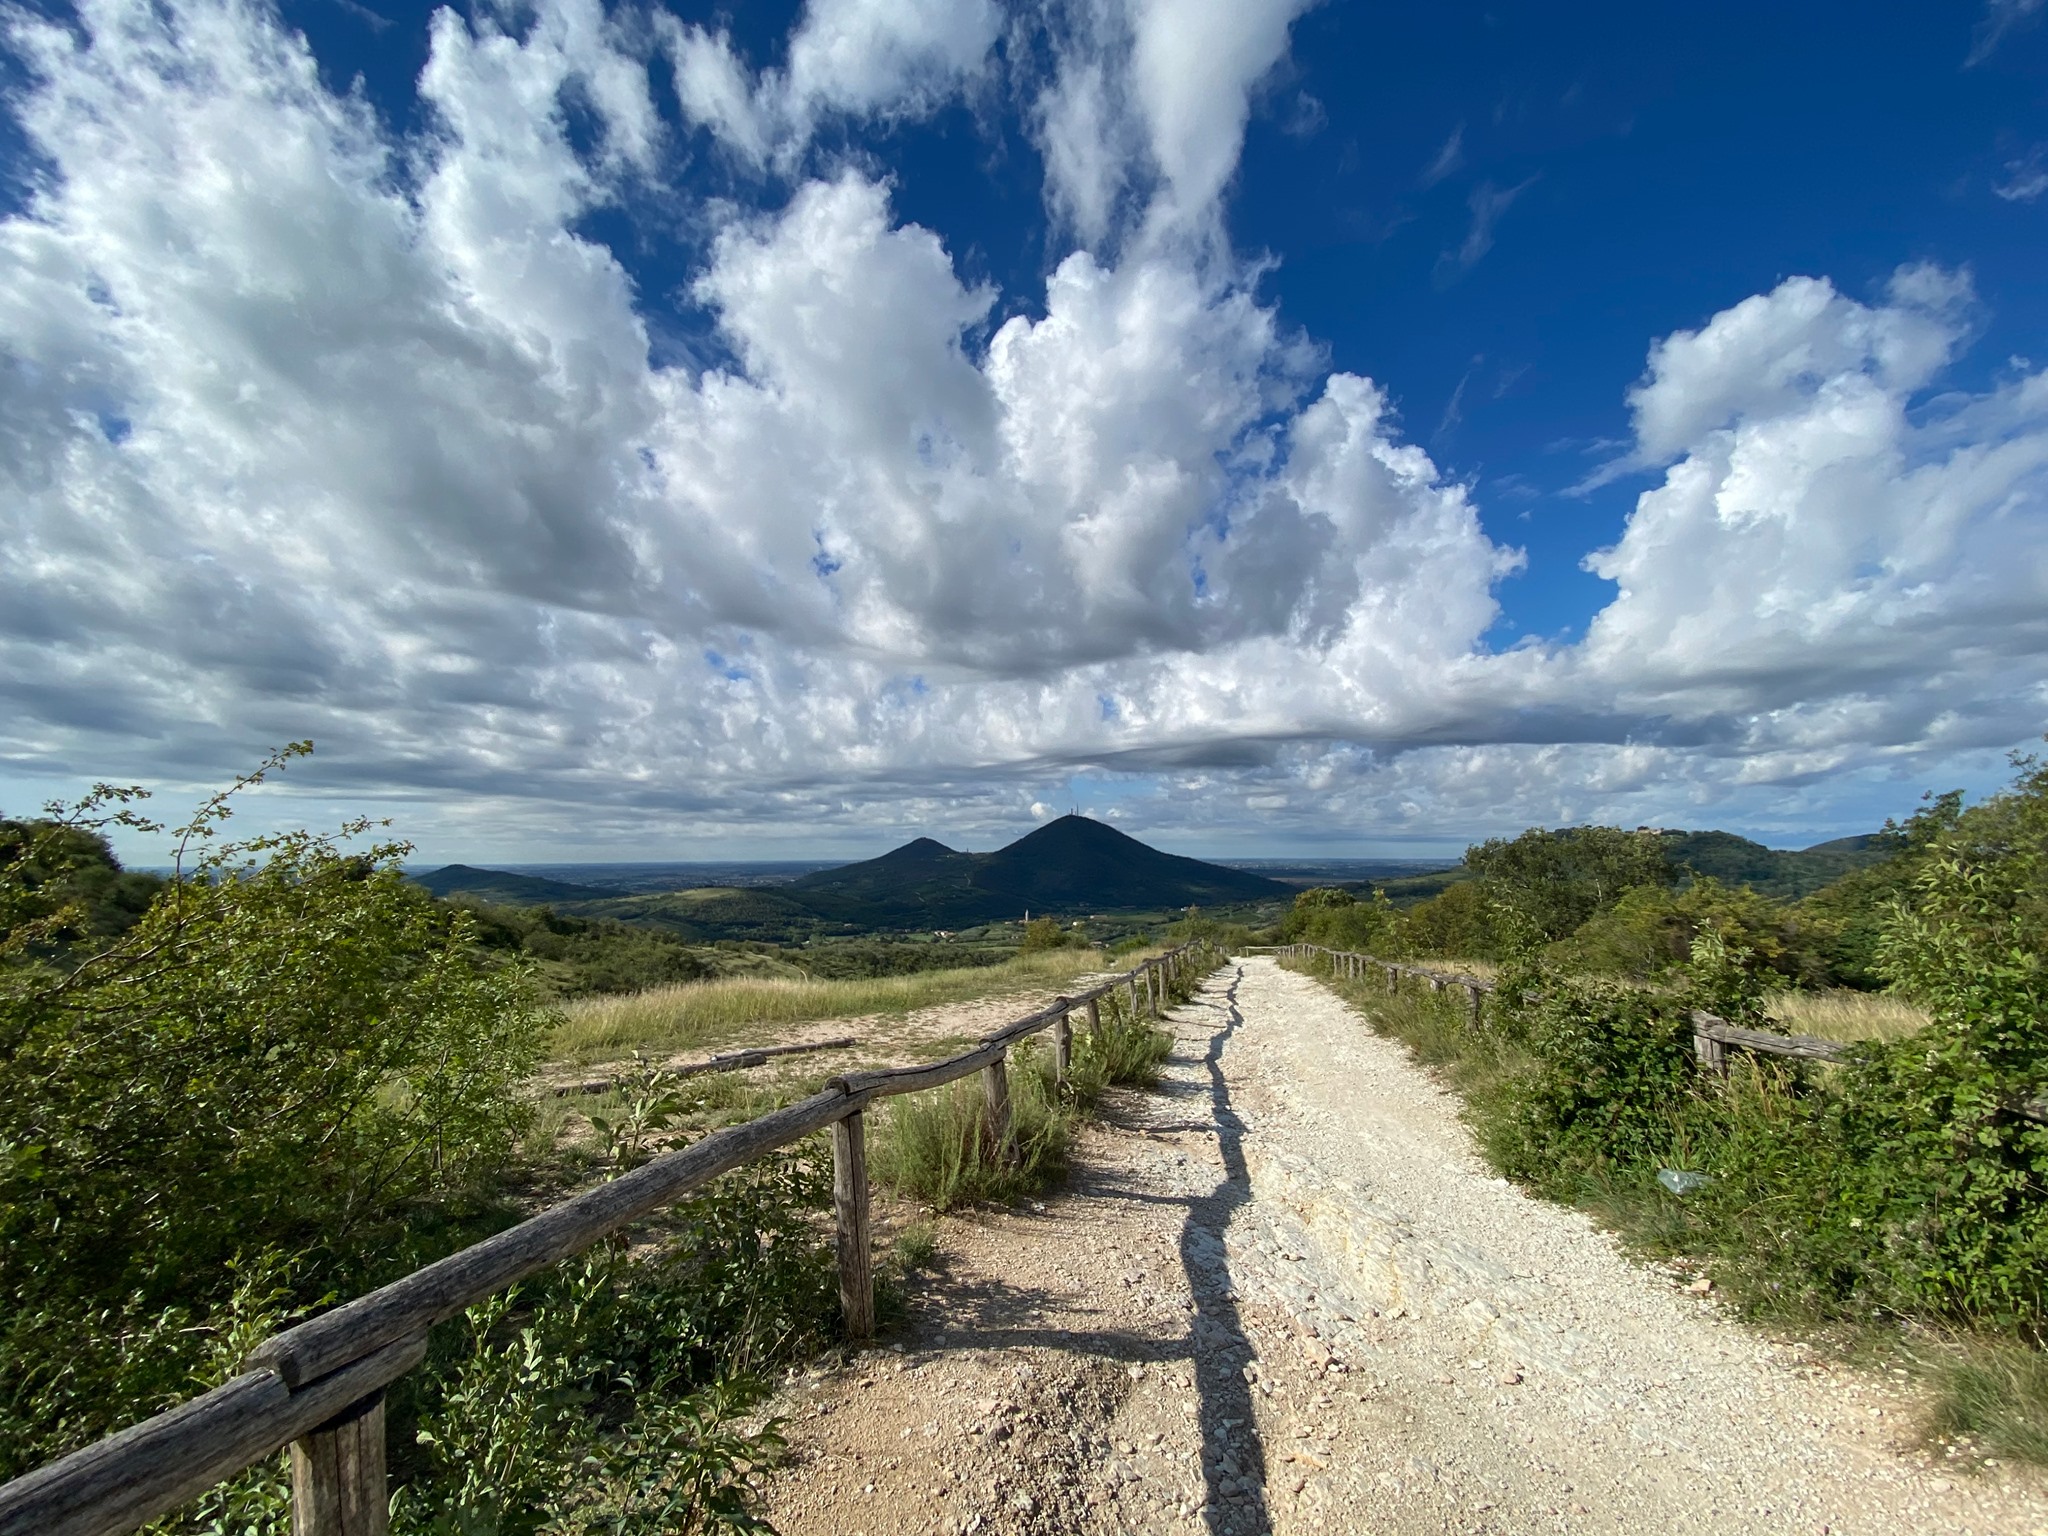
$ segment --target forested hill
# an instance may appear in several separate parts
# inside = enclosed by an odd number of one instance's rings
[[[1159,851],[1097,820],[1070,814],[991,854],[969,854],[922,837],[877,859],[807,875],[784,889],[823,914],[842,915],[858,908],[875,913],[877,923],[911,920],[937,927],[954,927],[1020,916],[1025,912],[1068,914],[1122,910],[1174,910],[1192,905],[1209,907],[1292,897],[1292,888],[1257,875]]]
[[[455,864],[409,878],[439,897],[461,895],[482,901],[513,905],[586,901],[612,897],[616,892],[539,877]]]
[[[1852,872],[1884,861],[1892,851],[1878,833],[1836,839],[1801,850],[1775,850],[1737,835],[1719,831],[1663,832],[1661,841],[1668,860],[1675,868],[1735,886],[1750,885],[1762,894],[1792,900],[1808,895]]]
[[[623,893],[457,864],[410,877],[437,895],[515,906],[549,906],[565,915],[647,924],[696,940],[732,939],[801,942],[808,938],[880,930],[957,930],[1034,915],[1079,916],[1095,913],[1164,913],[1289,900],[1295,888],[1260,875],[1162,852],[1090,818],[1067,815],[990,854],[964,853],[922,836],[876,859],[811,873],[782,886]]]

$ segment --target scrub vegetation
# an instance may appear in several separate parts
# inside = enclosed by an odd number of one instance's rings
[[[1588,1206],[1646,1252],[1699,1266],[1749,1314],[1913,1361],[1942,1389],[1933,1430],[1959,1452],[2041,1461],[2048,1452],[2048,1372],[2041,1353],[2048,1308],[2048,1129],[2028,1107],[2048,1089],[2048,767],[2024,758],[2009,789],[1971,808],[1946,795],[1889,834],[1890,858],[1794,905],[1657,870],[1652,839],[1606,828],[1539,834],[1474,850],[1460,918],[1500,969],[1477,1028],[1461,998],[1332,981],[1462,1092],[1483,1151],[1501,1172],[1550,1198]],[[1725,1078],[1701,1074],[1692,1054],[1690,1012],[1697,1007],[1754,1027],[1789,1026],[1856,1042],[1840,1063],[1807,1064],[1734,1052]],[[1448,926],[1311,891],[1288,919],[1293,933],[1386,955]],[[1881,982],[1884,995],[1844,992],[1845,979]],[[1813,975],[1838,985],[1815,994],[1787,987]]]
[[[168,878],[122,871],[106,839],[117,828],[157,833],[138,791],[104,786],[37,819],[0,821],[0,1384],[0,1479],[9,1478],[229,1379],[254,1343],[315,1309],[379,1285],[509,1224],[565,1187],[609,1176],[806,1086],[800,1077],[770,1089],[736,1074],[681,1080],[644,1057],[612,1088],[580,1105],[594,1135],[561,1136],[564,1101],[532,1091],[547,1056],[720,1043],[747,1028],[915,1008],[1064,983],[1104,962],[1100,951],[1045,941],[939,969],[913,969],[888,941],[835,945],[838,979],[803,974],[806,952],[730,946],[734,959],[782,973],[686,981],[623,999],[562,997],[650,969],[687,973],[688,950],[602,923],[527,912],[508,923],[472,903],[439,899],[404,876],[405,848],[359,822],[330,835],[227,836],[234,800],[309,748],[289,747],[174,829],[178,866]],[[762,1406],[775,1373],[835,1341],[840,1324],[829,1234],[829,1159],[820,1138],[732,1173],[634,1230],[443,1325],[389,1402],[394,1531],[449,1536],[759,1530],[753,1487],[782,1444]],[[1074,1075],[1056,1088],[1043,1045],[1016,1053],[1015,1135],[1009,1148],[957,1137],[952,1095],[879,1115],[876,1158],[904,1192],[938,1207],[1041,1187],[1060,1172],[1072,1126],[1105,1084],[1155,1071],[1168,1038],[1112,1003],[1101,1038],[1077,1037]],[[291,1516],[282,1457],[208,1493],[161,1529],[283,1536]],[[912,1238],[887,1273],[929,1260]]]
[[[1150,1086],[1171,1051],[1172,1035],[1131,1012],[1122,996],[1113,994],[1100,1001],[1102,1024],[1098,1032],[1075,1029],[1068,1082],[1058,1085],[1050,1044],[1039,1035],[1011,1052],[1007,1071],[1012,1126],[1007,1142],[999,1145],[991,1128],[985,1096],[978,1078],[964,1079],[931,1092],[891,1099],[881,1108],[871,1165],[878,1182],[939,1212],[983,1201],[1009,1201],[1047,1186],[1065,1173],[1067,1149],[1075,1126],[1110,1084]]]

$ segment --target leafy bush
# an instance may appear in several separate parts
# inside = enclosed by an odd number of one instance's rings
[[[0,1463],[13,1472],[112,1427],[113,1416],[181,1394],[199,1363],[198,1337],[231,1298],[235,1268],[272,1251],[304,1254],[290,1275],[301,1301],[375,1272],[425,1205],[453,1212],[487,1194],[530,1110],[516,1088],[531,1072],[547,1018],[524,973],[480,957],[465,920],[401,879],[398,843],[350,853],[336,840],[298,832],[216,844],[229,801],[217,796],[181,831],[181,870],[128,931],[88,950],[51,951],[51,939],[76,931],[75,909],[35,873],[47,850],[119,820],[148,826],[125,807],[134,794],[103,789],[70,813],[61,810],[1,868],[0,1052],[10,1065],[0,1083],[0,1291],[10,1323],[0,1338]]]
[[[670,1235],[649,1256],[634,1258],[618,1247],[595,1250],[522,1291],[504,1293],[468,1311],[461,1332],[440,1340],[407,1405],[418,1448],[398,1466],[397,1531],[515,1536],[545,1532],[665,1533],[756,1529],[751,1478],[782,1449],[776,1424],[750,1422],[767,1393],[761,1372],[827,1340],[837,1316],[836,1266],[810,1215],[825,1201],[830,1179],[814,1156],[795,1150],[741,1169],[669,1214]]]
[[[1595,914],[1568,938],[1551,947],[1550,958],[1562,969],[1616,974],[1641,981],[1663,980],[1683,973],[1692,960],[1694,943],[1706,934],[1749,954],[1753,968],[1769,971],[1790,984],[1822,985],[1830,978],[1826,963],[1813,949],[1811,936],[1795,909],[1746,887],[1730,887],[1711,877],[1700,877],[1678,888],[1655,885],[1632,886],[1610,908]]]
[[[1477,881],[1462,881],[1413,906],[1402,915],[1401,936],[1406,952],[1416,955],[1485,960],[1496,958],[1500,950],[1492,905],[1484,888]]]
[[[1086,948],[1089,942],[1082,932],[1062,926],[1056,919],[1041,917],[1026,923],[1018,952],[1026,954],[1071,947]]]
[[[1387,952],[1386,939],[1398,929],[1399,918],[1385,896],[1376,891],[1364,901],[1341,887],[1317,887],[1300,892],[1279,925],[1280,943],[1309,943],[1337,949]]]
[[[1503,1172],[1556,1198],[1575,1199],[1590,1182],[1618,1170],[1655,1166],[1687,1123],[1698,1119],[1698,1076],[1691,1045],[1691,1030],[1667,1000],[1626,985],[1577,982],[1539,968],[1519,968],[1503,973],[1500,996],[1516,1000],[1498,1011],[1496,1026],[1520,1053],[1495,1096],[1495,1110],[1478,1127],[1484,1150]]]

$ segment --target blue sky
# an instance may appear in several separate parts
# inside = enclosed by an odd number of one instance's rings
[[[515,859],[864,853],[920,830],[985,847],[1075,802],[1174,848],[1219,854],[1437,851],[1537,821],[1726,826],[1790,845],[1867,827],[1951,783],[1986,789],[2048,721],[2047,339],[2048,33],[2040,4],[1509,8],[1152,0],[831,0],[733,10],[570,1],[452,13],[332,0],[101,2],[11,31],[5,244],[0,246],[0,424],[15,445],[0,521],[0,809],[108,778],[162,784],[173,803],[289,738],[319,743],[264,816],[384,812],[430,856]]]

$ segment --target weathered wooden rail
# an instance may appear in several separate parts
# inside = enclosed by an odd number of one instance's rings
[[[290,1445],[294,1536],[385,1536],[389,1504],[383,1404],[386,1388],[424,1359],[428,1329],[527,1276],[583,1252],[608,1235],[705,1185],[719,1175],[819,1130],[831,1130],[839,1285],[846,1329],[856,1339],[871,1335],[874,1321],[864,1109],[877,1099],[933,1088],[981,1072],[992,1139],[999,1155],[1013,1156],[1006,1064],[1010,1047],[1042,1030],[1053,1030],[1056,1075],[1064,1083],[1071,1064],[1072,1014],[1081,1010],[1091,1033],[1101,1026],[1101,999],[1122,989],[1133,1017],[1162,1013],[1172,987],[1192,981],[1209,947],[1197,941],[1175,948],[1080,994],[1064,997],[983,1037],[974,1048],[937,1064],[838,1076],[815,1095],[710,1135],[263,1342],[246,1359],[244,1372],[222,1386],[0,1487],[0,1536],[120,1536],[152,1521]]]
[[[1837,1061],[1850,1054],[1852,1046],[1813,1035],[1793,1035],[1742,1027],[1701,1009],[1690,1012],[1695,1056],[1702,1070],[1724,1075],[1728,1069],[1728,1052],[1731,1048],[1795,1059]],[[1454,985],[1467,993],[1472,1023],[1479,1023],[1484,995],[1497,991],[1495,984],[1476,977],[1393,963],[1364,953],[1338,951],[1316,945],[1295,944],[1274,947],[1273,952],[1289,958],[1328,957],[1333,975],[1360,980],[1374,969],[1384,975],[1390,992],[1397,991],[1403,977],[1425,978],[1434,992]],[[2029,1120],[2048,1124],[2048,1095],[2013,1104],[2010,1112]]]

